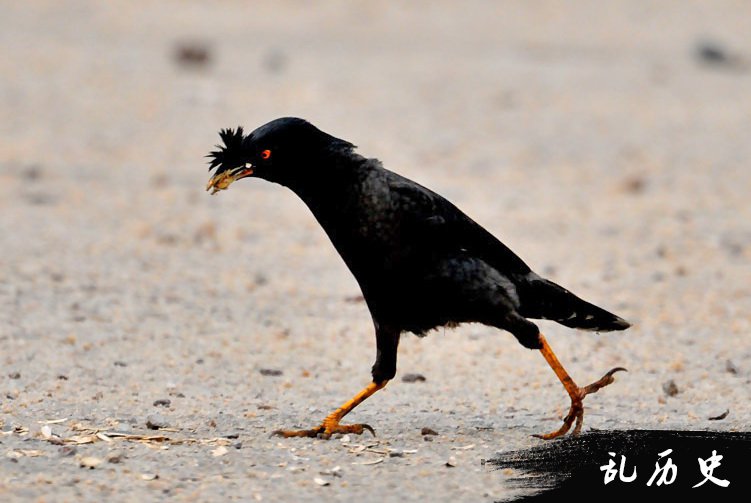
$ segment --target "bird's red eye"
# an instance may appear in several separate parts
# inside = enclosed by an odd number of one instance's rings
[[[271,152],[269,149],[265,149],[267,150],[263,150],[260,154],[260,157],[264,160],[268,160],[271,156]]]

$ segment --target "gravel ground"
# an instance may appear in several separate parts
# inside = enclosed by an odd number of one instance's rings
[[[356,284],[308,211],[290,192],[271,184],[245,181],[212,198],[203,191],[208,175],[203,157],[216,141],[218,128],[240,124],[250,128],[282,115],[300,115],[446,196],[507,243],[541,273],[635,323],[628,333],[593,335],[542,322],[547,337],[575,378],[584,384],[615,365],[628,367],[614,386],[588,399],[587,428],[749,429],[751,367],[751,211],[748,200],[751,183],[751,73],[747,2],[488,2],[432,1],[396,8],[365,2],[325,2],[314,9],[300,1],[247,2],[2,2],[0,21],[0,245],[0,498],[4,501],[144,501],[167,497],[179,500],[490,501],[515,496],[504,481],[512,474],[488,469],[480,460],[541,443],[529,435],[555,429],[568,406],[564,393],[538,353],[523,349],[507,334],[475,324],[402,341],[397,379],[350,416],[375,426],[378,436],[322,440],[269,438],[278,427],[310,427],[366,383],[375,352],[371,323]],[[420,373],[425,382],[402,383],[405,373]],[[707,420],[730,409],[725,420]],[[424,426],[439,434],[424,438]]]

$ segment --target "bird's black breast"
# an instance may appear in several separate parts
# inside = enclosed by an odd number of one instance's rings
[[[377,166],[367,166],[358,171],[346,187],[329,197],[324,207],[311,208],[334,245],[363,288],[369,290],[379,283],[387,284],[404,273],[411,259],[418,251],[420,244],[417,234],[409,225],[409,213],[415,211],[415,207],[408,207],[392,190],[389,183],[392,174]]]
[[[336,180],[324,187],[326,192],[306,201],[360,285],[369,308],[376,321],[420,334],[438,326],[472,320],[481,321],[490,315],[484,312],[497,311],[499,303],[514,304],[516,295],[513,283],[502,269],[492,263],[493,253],[487,253],[488,259],[475,252],[486,232],[445,199],[416,183],[382,168],[377,161],[369,160],[356,169],[339,176]],[[514,270],[515,263],[511,259],[505,266]],[[474,237],[475,227],[483,232]]]

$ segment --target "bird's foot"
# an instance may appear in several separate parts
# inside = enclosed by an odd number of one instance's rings
[[[366,399],[387,384],[388,380],[383,380],[379,382],[372,382],[354,397],[330,414],[324,419],[320,426],[309,430],[278,430],[272,433],[272,436],[280,436],[285,438],[296,437],[307,437],[328,439],[332,435],[336,433],[346,434],[350,433],[359,435],[367,430],[375,437],[375,433],[372,427],[366,424],[340,424],[340,420]]]
[[[315,428],[307,430],[277,430],[272,433],[272,436],[280,436],[285,438],[298,437],[304,437],[328,439],[335,433],[348,434],[350,433],[359,435],[363,433],[367,430],[375,437],[375,431],[369,424],[340,424],[338,420],[327,418],[321,425]]]
[[[547,440],[557,438],[566,434],[575,423],[574,429],[571,435],[578,435],[583,425],[583,418],[584,414],[583,399],[589,394],[595,393],[600,389],[614,382],[615,378],[612,376],[617,372],[627,370],[622,367],[617,367],[611,370],[598,380],[582,388],[577,387],[575,391],[570,394],[571,404],[568,415],[564,418],[563,425],[557,430],[547,434],[536,434],[535,437]]]

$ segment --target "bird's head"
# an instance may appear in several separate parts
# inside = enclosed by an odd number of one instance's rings
[[[210,160],[210,171],[217,168],[207,185],[207,190],[212,190],[212,194],[228,188],[230,184],[242,178],[253,177],[261,178],[284,185],[288,185],[309,176],[316,176],[315,169],[319,168],[322,160],[334,152],[351,151],[355,145],[325,133],[303,119],[288,117],[274,120],[245,135],[242,127],[221,130],[220,134],[223,144],[217,145],[218,150],[212,151],[208,156]]]

